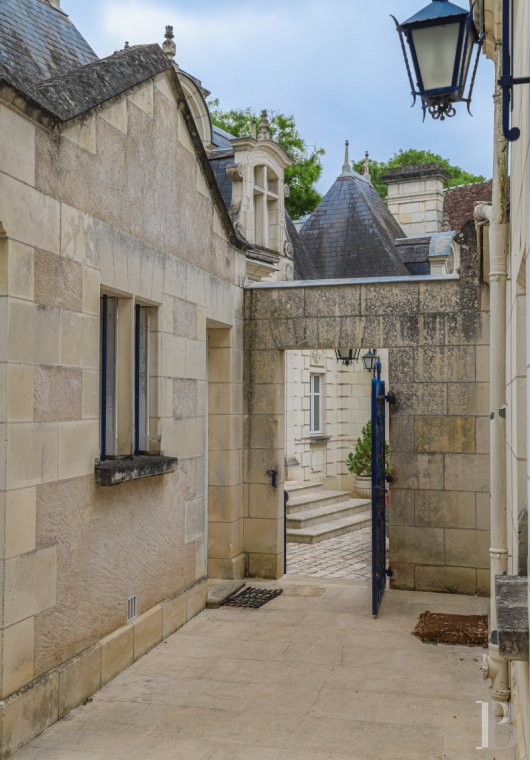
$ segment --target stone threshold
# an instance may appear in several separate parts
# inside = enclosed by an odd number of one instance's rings
[[[207,595],[207,578],[204,576],[185,589],[154,606],[128,624],[119,628],[90,647],[27,684],[0,702],[0,725],[2,729],[0,740],[0,758],[7,759],[29,742],[90,697],[151,649],[177,631],[205,608]]]
[[[160,455],[141,455],[112,459],[97,462],[95,466],[95,476],[96,484],[102,486],[112,486],[138,479],[174,472],[178,464],[177,458]]]

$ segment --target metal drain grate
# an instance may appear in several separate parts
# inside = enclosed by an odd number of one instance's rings
[[[225,606],[243,607],[257,609],[283,593],[283,589],[274,589],[274,590],[250,587],[246,587],[243,591],[226,599],[222,604]]]

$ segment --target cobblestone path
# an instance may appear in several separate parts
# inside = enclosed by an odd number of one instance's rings
[[[291,575],[312,576],[327,578],[371,579],[371,526],[354,532],[313,544],[287,543],[287,573]]]

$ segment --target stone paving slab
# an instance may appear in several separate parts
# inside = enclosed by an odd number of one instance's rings
[[[481,736],[480,707],[475,701],[488,699],[488,690],[481,677],[482,649],[424,644],[410,634],[421,611],[481,613],[488,607],[485,599],[414,592],[387,591],[378,620],[371,617],[369,583],[287,577],[279,582],[252,580],[257,585],[273,588],[281,584],[285,593],[258,610],[226,608],[205,611],[95,694],[91,703],[81,706],[32,742],[16,756],[17,760],[328,760],[464,760],[480,757],[486,760],[514,760],[512,750],[476,752]]]

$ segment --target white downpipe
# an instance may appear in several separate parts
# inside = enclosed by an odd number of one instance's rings
[[[494,99],[495,110],[494,123],[494,166],[491,208],[481,203],[475,208],[475,217],[478,223],[489,223],[490,263],[489,281],[490,303],[490,510],[491,523],[490,570],[491,585],[489,654],[484,657],[483,673],[485,678],[491,679],[490,693],[495,701],[508,701],[510,697],[508,663],[499,653],[496,641],[497,619],[495,596],[495,576],[507,573],[506,461],[506,420],[505,416],[506,386],[506,299],[508,220],[508,146],[502,130],[502,104],[500,87],[496,84]],[[495,52],[495,81],[500,79],[501,47],[497,46]]]

